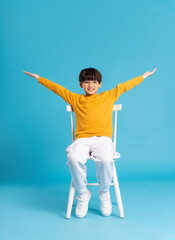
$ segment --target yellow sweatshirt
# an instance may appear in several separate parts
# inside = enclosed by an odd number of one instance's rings
[[[123,83],[118,84],[116,87],[111,90],[106,91],[101,93],[88,96],[81,94],[74,93],[62,86],[45,78],[39,77],[38,82],[49,89],[54,92],[65,100],[68,104],[72,105],[75,114],[76,122],[75,138],[85,138],[93,136],[109,136],[112,140],[113,128],[112,118],[113,110],[113,105],[121,95],[123,93],[138,85],[144,80],[143,76],[139,76],[132,79]]]

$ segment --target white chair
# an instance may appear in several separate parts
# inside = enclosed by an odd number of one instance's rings
[[[114,186],[115,194],[119,211],[120,218],[124,218],[124,214],[122,202],[119,185],[117,175],[115,164],[114,164],[113,175],[113,183],[110,184]],[[113,112],[115,112],[114,125],[114,129],[113,140],[112,140],[114,147],[115,152],[114,155],[114,161],[115,163],[115,159],[121,158],[120,157],[120,153],[118,152],[116,152],[116,144],[117,126],[117,111],[121,110],[122,105],[120,104],[116,104],[118,105],[113,105]],[[66,218],[68,218],[69,219],[71,215],[72,207],[74,200],[75,196],[75,192],[76,190],[73,184],[73,180],[71,180],[70,188],[67,206]],[[71,121],[72,139],[72,143],[75,139],[74,130],[74,128],[73,112],[74,112],[72,105],[66,105],[66,110],[71,113]],[[98,183],[87,183],[87,185],[92,186],[97,186],[100,184]]]

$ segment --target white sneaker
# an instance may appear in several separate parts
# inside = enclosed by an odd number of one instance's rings
[[[76,208],[76,215],[78,218],[82,218],[83,217],[87,214],[89,201],[91,197],[92,194],[91,193],[87,188],[87,192],[82,194],[79,194],[76,198],[78,201]]]
[[[100,192],[100,204],[101,214],[104,216],[110,216],[112,211],[112,204],[109,191],[107,193],[101,194]]]

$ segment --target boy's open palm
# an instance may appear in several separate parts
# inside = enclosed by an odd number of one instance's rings
[[[39,75],[37,74],[31,73],[24,71],[23,70],[24,73],[34,78],[39,79]]]

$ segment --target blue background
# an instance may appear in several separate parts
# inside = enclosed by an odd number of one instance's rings
[[[117,148],[121,155],[119,162],[119,173],[121,177],[157,175],[162,176],[166,175],[171,176],[175,173],[175,163],[173,155],[174,149],[175,118],[174,111],[174,90],[175,84],[173,76],[174,58],[175,51],[174,44],[175,37],[174,28],[174,1],[133,1],[102,1],[29,1],[18,1],[1,2],[1,95],[1,121],[0,125],[1,139],[1,151],[0,174],[1,181],[16,182],[52,182],[65,181],[69,175],[69,168],[65,165],[66,159],[65,149],[71,142],[70,116],[66,111],[66,103],[62,98],[41,85],[33,78],[21,72],[28,71],[49,79],[76,93],[84,93],[83,89],[79,87],[78,77],[81,70],[87,67],[96,67],[102,74],[102,86],[97,93],[114,88],[117,84],[127,81],[157,67],[157,71],[151,76],[147,78],[139,85],[123,94],[116,102],[122,104],[122,110],[118,115],[118,131]],[[88,174],[93,177],[95,171],[90,168]]]
[[[0,3],[1,55],[0,59],[1,77],[0,97],[1,107],[0,130],[0,181],[2,186],[7,184],[31,186],[53,184],[63,187],[46,190],[32,189],[27,193],[27,189],[1,188],[1,214],[4,218],[3,232],[5,239],[12,239],[8,230],[11,229],[11,234],[18,239],[55,239],[59,236],[68,236],[63,227],[59,229],[62,223],[69,228],[70,234],[74,234],[74,230],[83,229],[86,233],[86,228],[90,223],[97,228],[93,230],[101,239],[106,236],[105,227],[112,233],[111,238],[126,239],[154,239],[175,239],[173,220],[174,214],[174,180],[175,172],[174,149],[175,120],[174,107],[175,98],[174,91],[175,83],[174,79],[175,33],[175,2],[170,0],[162,1],[141,0],[109,1],[90,0],[86,1],[77,0],[73,1],[67,0],[61,1],[47,0],[13,1],[7,0]],[[81,70],[87,67],[95,67],[102,73],[102,86],[98,93],[112,89],[120,83],[127,81],[157,67],[157,71],[143,82],[120,97],[116,103],[122,104],[122,110],[118,115],[117,150],[122,154],[116,165],[120,183],[122,187],[121,191],[124,201],[124,209],[127,214],[123,224],[116,216],[105,219],[100,216],[95,217],[93,211],[89,212],[90,222],[88,217],[80,221],[72,217],[76,225],[60,220],[57,216],[45,215],[47,210],[49,214],[55,214],[59,208],[61,217],[65,215],[69,186],[71,177],[66,163],[67,159],[65,150],[68,145],[72,143],[71,134],[70,116],[66,109],[66,103],[62,98],[41,85],[33,78],[23,73],[23,71],[34,73],[60,84],[73,92],[83,94],[83,89],[79,87],[78,77]],[[89,179],[93,179],[95,175],[95,163],[87,161]],[[96,219],[101,226],[93,223]],[[23,209],[23,204],[31,209]],[[37,215],[40,210],[44,211]]]

